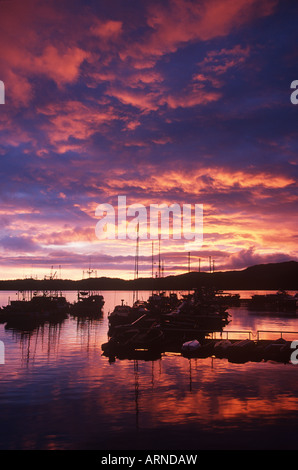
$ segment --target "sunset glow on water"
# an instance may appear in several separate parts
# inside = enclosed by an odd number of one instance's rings
[[[132,298],[132,292],[103,292],[106,300],[102,317],[92,321],[69,318],[60,325],[41,327],[30,335],[1,327],[1,339],[5,344],[5,364],[1,366],[1,394],[0,401],[2,424],[1,449],[197,449],[234,449],[243,448],[282,449],[295,447],[292,434],[297,424],[298,377],[296,365],[277,363],[273,361],[234,363],[216,357],[189,359],[169,351],[156,360],[116,360],[112,362],[102,354],[101,346],[107,339],[107,314],[123,297],[128,303]],[[275,316],[265,320],[263,315],[250,314],[244,307],[231,308],[232,322],[226,327],[230,330],[249,330],[256,331],[260,329],[298,331],[298,317],[287,318]],[[68,299],[75,298],[75,292],[68,292]]]

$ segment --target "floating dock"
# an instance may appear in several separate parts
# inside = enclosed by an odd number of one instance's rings
[[[256,362],[269,361],[286,364],[291,362],[291,355],[296,349],[292,347],[292,343],[298,336],[298,332],[289,331],[260,330],[255,333],[245,330],[225,330],[227,331],[209,333],[203,340],[194,338],[185,342],[178,341],[160,342],[152,347],[145,345],[136,348],[131,346],[127,347],[123,345],[116,349],[109,347],[109,343],[102,344],[103,355],[115,359],[139,359],[148,361],[159,359],[164,355],[175,353],[187,358],[207,358],[209,357],[226,359],[235,363]],[[291,339],[285,339],[285,336],[291,336]],[[202,339],[203,330],[199,336]],[[268,334],[272,336],[268,340]]]
[[[260,330],[255,333],[251,331],[241,330],[242,331],[227,330],[220,333],[215,332],[208,338],[201,342],[195,340],[184,343],[181,350],[181,354],[186,357],[190,357],[205,358],[210,357],[225,358],[232,362],[240,363],[247,362],[275,361],[276,362],[289,363],[295,348],[292,348],[292,341],[295,339],[288,340],[284,337],[290,335],[298,339],[298,332],[288,331]],[[268,334],[276,334],[277,339],[268,339]]]

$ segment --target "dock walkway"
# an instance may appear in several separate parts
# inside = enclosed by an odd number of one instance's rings
[[[182,347],[182,355],[186,357],[211,357],[226,358],[232,362],[258,362],[271,360],[277,362],[289,363],[294,350],[291,346],[293,341],[298,339],[298,332],[291,331],[259,330],[255,333],[249,330],[226,330],[221,332],[212,332],[202,343],[191,341],[184,343]],[[269,339],[268,334],[273,336]]]

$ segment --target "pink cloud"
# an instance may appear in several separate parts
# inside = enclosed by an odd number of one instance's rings
[[[77,47],[68,47],[64,49],[59,48],[59,49],[49,44],[43,51],[42,55],[33,58],[26,64],[23,65],[30,68],[31,73],[41,73],[54,80],[57,84],[59,86],[75,81],[78,77],[81,65],[84,60],[90,57],[90,54],[83,50]]]
[[[115,86],[111,86],[106,92],[107,95],[118,99],[122,103],[127,105],[131,105],[139,109],[144,112],[155,111],[159,108],[159,94],[154,92],[147,93],[139,90],[118,88]]]
[[[208,81],[212,83],[212,85],[218,88],[222,85],[222,80],[221,76],[225,74],[230,68],[239,67],[244,64],[250,53],[250,47],[241,47],[239,44],[230,49],[224,49],[212,51],[209,51],[204,59],[197,64],[199,67],[200,73],[193,75],[193,80],[202,83]]]
[[[251,247],[243,249],[237,252],[230,254],[225,261],[224,266],[228,269],[234,268],[235,269],[242,269],[251,266],[266,263],[272,263],[289,261],[296,257],[292,257],[288,254],[280,252],[263,253],[257,250],[255,246],[251,246]]]
[[[174,52],[182,45],[189,42],[201,40],[206,41],[211,39],[229,34],[233,29],[238,28],[255,18],[267,16],[273,13],[276,4],[276,0],[265,0],[261,3],[257,0],[240,0],[236,2],[233,0],[212,0],[197,2],[192,2],[188,0],[172,0],[170,3],[170,8],[160,4],[154,4],[149,7],[148,11],[147,22],[151,30],[142,41],[132,44],[120,53],[123,60],[130,57],[142,61],[146,60],[149,56],[157,58],[168,53]]]
[[[141,122],[138,120],[129,120],[126,124],[124,128],[123,127],[123,131],[127,130],[128,131],[133,131],[138,127],[140,126]]]
[[[92,34],[99,37],[103,39],[107,39],[116,38],[122,33],[122,22],[120,21],[111,21],[113,20],[103,21],[97,20],[94,25],[90,28]]]
[[[0,51],[1,69],[1,79],[5,82],[7,90],[7,102],[12,103],[16,106],[27,106],[34,96],[34,82],[31,78],[35,75],[41,75],[55,81],[59,87],[69,83],[73,83],[79,77],[81,64],[87,59],[91,61],[91,54],[76,45],[78,41],[69,35],[67,42],[61,42],[61,26],[65,19],[64,14],[60,11],[56,10],[47,2],[39,2],[35,0],[29,0],[25,3],[17,1],[1,3],[0,30],[0,37],[1,47]],[[54,40],[52,34],[54,24],[56,27]],[[70,31],[64,31],[65,36]]]
[[[68,140],[72,137],[81,140],[86,140],[100,129],[102,133],[105,127],[112,121],[119,119],[119,117],[115,111],[111,106],[105,106],[95,103],[90,107],[78,101],[67,101],[67,102],[52,104],[38,110],[38,112],[48,117],[48,122],[42,126],[48,137],[51,144],[57,147],[57,152],[62,153],[65,151],[77,148],[75,144],[69,144]]]
[[[170,108],[175,109],[181,107],[183,108],[196,106],[199,105],[205,105],[212,102],[219,100],[222,95],[218,92],[208,92],[204,90],[199,87],[193,86],[186,90],[185,90],[178,94],[174,95],[170,95],[162,99],[162,102],[165,102]]]

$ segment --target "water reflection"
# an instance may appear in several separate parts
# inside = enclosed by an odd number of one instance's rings
[[[298,366],[270,362],[235,364],[223,359],[212,357],[187,359],[178,354],[164,353],[157,358],[117,359],[112,362],[102,355],[101,344],[106,341],[108,328],[107,315],[123,297],[129,304],[133,293],[106,292],[103,316],[96,320],[69,318],[60,324],[53,325],[47,324],[28,333],[0,328],[0,338],[4,341],[6,349],[6,363],[1,368],[1,388],[0,401],[2,425],[0,435],[0,449],[172,449],[237,448],[247,446],[253,448],[283,448],[298,447],[291,437],[298,425]],[[262,329],[298,331],[298,319],[270,318],[269,322],[264,317],[251,315],[241,307],[231,309],[232,322],[227,328],[256,331]]]
[[[134,381],[136,424],[137,429],[157,428],[167,425],[178,427],[196,425],[200,429],[212,431],[218,428],[225,428],[228,433],[233,428],[241,429],[248,423],[256,422],[257,429],[265,423],[275,424],[282,417],[290,417],[297,413],[297,396],[292,395],[289,401],[289,391],[284,390],[284,380],[288,376],[272,381],[272,370],[263,371],[251,364],[235,368],[220,360],[188,360],[181,363],[181,358],[171,356],[162,358],[159,364],[160,368],[158,378],[153,367],[150,371],[154,376],[149,383],[149,366],[134,362],[134,374],[127,374],[127,381],[131,390]],[[121,411],[118,406],[112,408],[106,408],[106,412],[115,420]],[[117,403],[117,398],[122,395],[122,387],[119,391],[115,383],[114,398]],[[125,403],[121,402],[121,410],[125,411]],[[293,389],[297,390],[297,378]],[[170,370],[175,367],[175,374]]]

